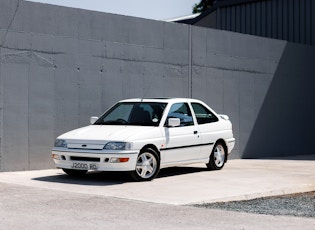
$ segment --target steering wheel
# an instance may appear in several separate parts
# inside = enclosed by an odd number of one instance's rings
[[[116,122],[118,122],[122,124],[127,124],[127,121],[123,119],[117,119]]]

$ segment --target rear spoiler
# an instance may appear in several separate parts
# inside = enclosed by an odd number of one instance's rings
[[[225,120],[229,120],[229,116],[227,115],[222,114],[218,114],[221,118]]]

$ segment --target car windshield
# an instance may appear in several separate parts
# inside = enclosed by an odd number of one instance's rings
[[[115,105],[94,123],[94,125],[125,125],[148,126],[158,126],[162,117],[163,112],[166,106],[166,103],[146,102],[123,102]]]

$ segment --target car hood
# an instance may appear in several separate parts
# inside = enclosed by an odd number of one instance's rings
[[[147,135],[147,133],[154,129],[158,129],[158,127],[138,126],[133,126],[111,125],[92,125],[70,131],[58,137],[58,139],[72,140],[73,142],[85,140],[86,141],[100,142],[103,143],[109,141],[132,141],[142,137],[142,138]]]

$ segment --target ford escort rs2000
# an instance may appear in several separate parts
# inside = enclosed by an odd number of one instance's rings
[[[154,179],[162,168],[197,163],[205,163],[209,170],[219,170],[223,168],[235,144],[232,129],[232,125],[227,115],[218,114],[206,104],[200,100],[184,98],[141,98],[137,99],[129,99],[120,101],[110,108],[100,117],[91,117],[89,126],[83,127],[58,136],[51,154],[56,166],[68,174],[77,176],[85,174],[88,170],[101,171],[127,171],[135,181],[146,181]]]

